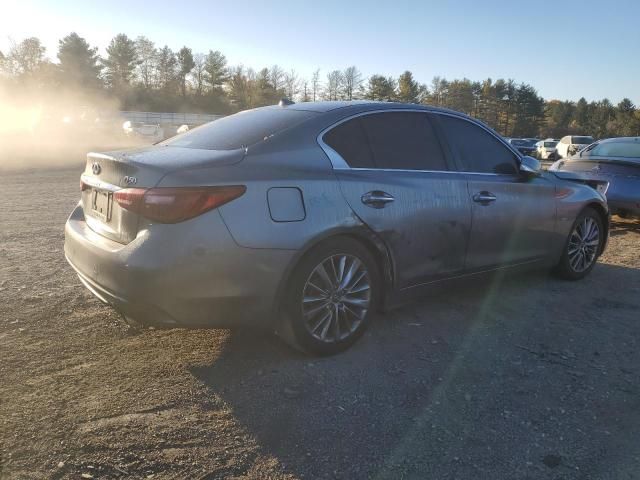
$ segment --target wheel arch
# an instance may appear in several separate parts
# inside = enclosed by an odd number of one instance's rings
[[[387,304],[387,300],[393,288],[394,282],[394,271],[393,260],[389,251],[384,243],[370,230],[363,226],[352,228],[339,228],[328,231],[308,241],[297,253],[289,263],[279,283],[274,304],[274,319],[278,319],[292,274],[300,262],[304,258],[314,249],[323,243],[336,238],[343,237],[350,238],[358,242],[371,253],[377,264],[382,282],[380,304],[376,307],[384,309]]]
[[[604,230],[605,230],[604,234],[605,241],[601,243],[601,248],[599,254],[603,253],[604,250],[608,241],[610,224],[609,219],[609,213],[608,209],[598,202],[589,202],[584,208],[592,208],[600,215],[602,222]]]

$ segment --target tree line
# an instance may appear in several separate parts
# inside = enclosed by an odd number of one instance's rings
[[[428,84],[420,83],[409,70],[396,77],[374,74],[366,79],[355,65],[323,74],[317,69],[308,79],[276,65],[258,70],[240,65],[229,65],[224,54],[216,49],[200,54],[185,46],[176,52],[166,46],[161,47],[142,35],[134,39],[120,33],[110,41],[104,57],[82,37],[73,32],[59,41],[56,64],[50,61],[40,40],[34,36],[13,44],[7,53],[0,52],[0,81],[8,88],[69,89],[116,98],[122,109],[226,114],[250,108],[273,104],[283,97],[298,101],[341,100],[363,99],[431,104],[463,112],[482,120],[503,135],[515,137],[559,137],[569,134],[592,135],[597,138],[640,135],[640,111],[627,97],[614,106],[608,99],[588,102],[583,98],[576,101],[544,100],[533,86],[508,79],[473,81],[465,78],[452,80],[436,77]]]

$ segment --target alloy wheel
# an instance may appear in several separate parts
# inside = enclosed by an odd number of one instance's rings
[[[371,278],[365,264],[355,256],[346,254],[337,254],[326,258],[314,268],[306,281],[302,294],[302,311],[306,328],[311,335],[318,340],[329,343],[335,343],[346,339],[355,332],[365,317],[370,307],[371,299]]]
[[[600,228],[597,222],[592,218],[587,216],[580,221],[575,227],[570,237],[568,247],[568,255],[570,268],[578,273],[584,272],[594,263],[597,256],[600,240]]]

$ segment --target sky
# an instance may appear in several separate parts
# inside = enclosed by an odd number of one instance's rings
[[[356,65],[365,77],[375,74],[396,76],[409,69],[418,81],[429,84],[435,75],[450,79],[467,77],[472,80],[507,78],[531,84],[546,99],[576,100],[583,96],[589,101],[609,98],[614,104],[627,97],[640,106],[640,0],[531,1],[461,0],[454,1],[362,0],[285,1],[275,0],[198,0],[162,2],[127,0],[94,1],[90,0],[4,0],[0,20],[0,50],[6,54],[12,42],[34,35],[43,41],[50,59],[55,60],[59,39],[73,31],[84,37],[103,54],[111,38],[120,32],[134,38],[143,34],[160,46],[167,45],[175,51],[185,45],[197,52],[220,50],[232,65],[240,64],[258,69],[275,64],[308,78],[319,67],[323,79],[328,71]]]

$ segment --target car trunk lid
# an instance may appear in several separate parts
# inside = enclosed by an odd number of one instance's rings
[[[81,177],[81,200],[87,223],[92,230],[112,240],[125,244],[133,240],[144,223],[139,215],[121,207],[114,199],[115,192],[125,188],[151,188],[157,185],[166,174],[183,169],[190,169],[205,166],[218,166],[229,165],[241,161],[245,153],[243,149],[223,151],[206,150],[165,146],[154,146],[139,149],[87,154],[86,168]]]

